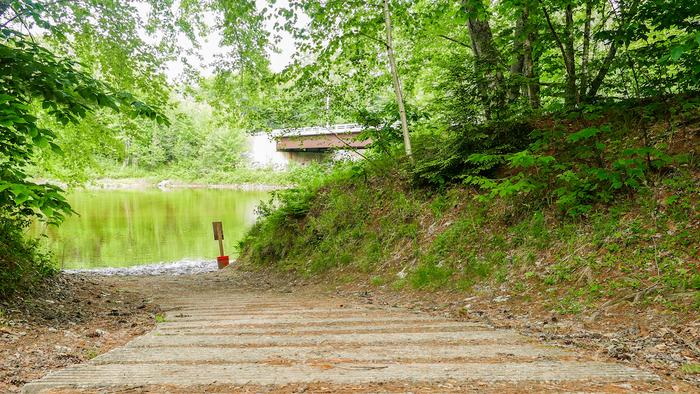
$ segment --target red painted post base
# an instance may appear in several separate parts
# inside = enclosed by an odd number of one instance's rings
[[[228,266],[229,264],[229,256],[218,256],[217,258],[218,268],[221,269],[222,269]]]

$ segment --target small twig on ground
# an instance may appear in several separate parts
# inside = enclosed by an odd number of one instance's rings
[[[625,296],[608,300],[599,307],[597,311],[592,314],[589,318],[590,321],[595,321],[599,316],[603,312],[614,305],[624,301],[631,301],[636,304],[641,298],[647,294],[652,290],[658,286],[658,284],[654,284],[646,288],[635,293],[629,294]]]
[[[642,297],[646,296],[651,290],[655,289],[658,285],[659,284],[654,284],[634,294],[633,295],[633,302],[636,303],[640,301]]]
[[[606,310],[610,307],[618,303],[623,301],[626,297],[621,297],[623,298],[619,298],[611,299],[602,304],[589,318],[590,322],[597,320],[597,319],[602,312]]]
[[[563,262],[568,260],[575,254],[576,254],[582,250],[586,245],[585,242],[584,244],[577,248],[571,253],[560,260],[558,261]]]
[[[575,283],[579,283],[585,278],[589,283],[593,281],[593,276],[591,267],[588,265],[583,267],[580,271],[581,271]]]

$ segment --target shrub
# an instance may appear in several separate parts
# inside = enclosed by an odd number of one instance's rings
[[[506,160],[504,155],[524,149],[530,144],[530,137],[533,127],[529,121],[517,120],[508,120],[496,121],[483,125],[472,125],[459,130],[453,130],[446,136],[433,134],[421,135],[414,139],[416,163],[412,171],[414,182],[420,185],[437,186],[458,182],[471,175],[493,175],[493,171]]]
[[[51,256],[41,249],[37,240],[27,238],[24,233],[24,229],[28,226],[29,222],[0,218],[0,299],[7,299],[16,292],[30,290],[44,279],[55,274],[57,270],[51,260]]]

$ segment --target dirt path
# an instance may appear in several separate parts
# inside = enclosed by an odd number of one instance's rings
[[[253,284],[242,285],[235,276],[217,273],[179,277],[122,278],[118,280],[124,289],[146,292],[166,310],[165,319],[154,330],[86,363],[67,367],[25,386],[23,392],[111,392],[115,391],[140,392],[164,391],[173,392],[364,392],[369,391],[396,392],[497,392],[566,391],[633,392],[671,387],[654,375],[627,365],[595,361],[583,355],[538,343],[511,330],[494,329],[479,323],[459,322],[393,307],[368,305],[322,294],[316,289],[295,290],[281,289],[262,290]]]

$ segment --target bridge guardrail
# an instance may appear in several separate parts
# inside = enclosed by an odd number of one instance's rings
[[[315,126],[299,128],[277,129],[271,131],[271,137],[296,136],[323,135],[353,133],[363,131],[364,127],[358,124],[349,123],[347,124],[338,124],[334,125],[329,128],[322,126]]]

